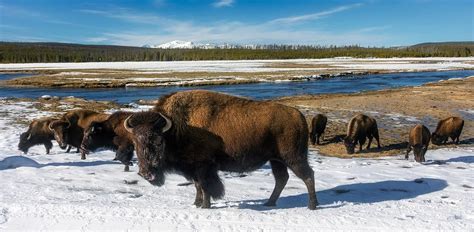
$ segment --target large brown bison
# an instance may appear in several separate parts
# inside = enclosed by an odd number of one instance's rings
[[[317,114],[312,118],[311,125],[311,129],[310,136],[311,142],[313,145],[318,144],[319,146],[320,142],[320,138],[324,133],[326,126],[327,122],[327,118],[325,115],[321,114]]]
[[[428,148],[428,147],[430,140],[430,133],[429,129],[425,126],[420,124],[415,125],[410,131],[409,135],[407,151],[404,159],[408,159],[409,155],[409,153],[413,148],[414,157],[415,155],[415,160],[418,162],[425,162],[425,154]]]
[[[194,90],[175,93],[161,98],[153,110],[148,112],[135,113],[124,122],[125,128],[132,134],[139,163],[139,174],[152,184],[159,186],[164,184],[164,173],[172,171],[180,173],[188,179],[194,181],[196,189],[195,205],[205,208],[210,208],[210,197],[216,199],[224,196],[224,187],[217,173],[218,170],[234,172],[249,172],[257,169],[269,161],[276,181],[274,190],[265,205],[274,206],[289,178],[287,168],[291,169],[306,184],[309,194],[308,208],[315,209],[318,204],[315,191],[313,171],[307,161],[308,147],[308,130],[305,118],[297,109],[271,102],[260,102],[219,93],[200,90]]]
[[[454,143],[458,144],[459,142],[459,138],[461,134],[464,125],[464,121],[462,118],[458,117],[449,117],[439,121],[436,129],[433,133],[431,137],[433,143],[437,145],[446,144],[449,137],[452,139]]]
[[[54,135],[52,131],[48,128],[50,123],[58,118],[48,117],[36,119],[31,122],[28,128],[28,130],[20,135],[20,140],[18,145],[18,149],[26,154],[30,147],[37,145],[43,144],[46,150],[46,154],[49,154],[51,149],[53,145],[51,141],[54,140]]]
[[[65,149],[67,145],[71,145],[75,147],[80,148],[82,142],[84,129],[88,127],[92,121],[101,121],[105,120],[108,116],[108,114],[99,113],[94,111],[88,110],[80,109],[78,110],[73,110],[66,113],[59,119],[54,121],[49,124],[49,129],[54,132],[54,136],[59,145],[63,149]],[[85,159],[85,153],[81,153],[81,159]]]
[[[131,112],[118,111],[110,115],[106,120],[102,121],[93,122],[85,129],[80,152],[85,153],[101,148],[105,148],[110,149],[116,152],[115,160],[120,160],[125,166],[125,171],[129,171],[129,166],[133,157],[133,153],[134,149],[131,134],[126,131],[124,127],[124,120],[132,114]]]
[[[375,138],[377,142],[378,148],[380,149],[379,135],[376,120],[368,116],[361,114],[357,114],[350,120],[348,124],[346,137],[344,139],[344,144],[346,148],[348,154],[353,154],[355,151],[355,147],[358,142],[359,144],[359,153],[362,149],[362,147],[366,140],[366,138],[370,138],[366,149],[370,149],[370,146],[373,138]]]

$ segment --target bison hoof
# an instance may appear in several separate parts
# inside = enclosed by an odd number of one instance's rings
[[[198,208],[202,206],[202,201],[195,201],[193,204]]]
[[[130,171],[129,166],[126,165],[124,168],[124,172],[129,172]]]
[[[262,205],[264,205],[264,206],[268,207],[272,207],[276,206],[276,203],[274,202],[268,201]]]

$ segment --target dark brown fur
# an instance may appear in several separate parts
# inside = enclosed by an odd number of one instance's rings
[[[460,139],[459,138],[461,134],[464,125],[464,121],[462,118],[458,117],[450,117],[439,121],[436,129],[433,133],[431,138],[433,143],[437,145],[446,144],[449,137],[450,138],[451,138],[454,143],[458,144]]]
[[[319,146],[320,142],[320,138],[324,133],[326,126],[327,122],[327,118],[325,115],[321,114],[317,114],[312,118],[311,125],[311,131],[310,136],[311,142],[313,145],[318,144]]]
[[[409,153],[413,148],[415,159],[418,162],[425,162],[425,155],[429,145],[430,139],[430,132],[428,128],[423,125],[419,124],[415,125],[410,131],[409,135],[407,151],[406,154],[405,159],[408,159]]]
[[[164,182],[163,173],[170,170],[182,173],[185,177],[194,181],[197,190],[195,204],[204,208],[210,207],[210,197],[219,198],[224,194],[224,188],[217,174],[217,170],[237,172],[246,172],[253,171],[269,161],[276,181],[274,190],[266,205],[274,206],[289,177],[287,168],[291,169],[295,174],[305,182],[309,193],[309,199],[308,208],[316,209],[317,201],[314,185],[314,174],[307,161],[308,143],[308,128],[304,117],[297,109],[271,102],[260,102],[209,91],[197,90],[175,93],[161,98],[152,112],[134,114],[129,121],[133,128],[134,138],[139,165],[141,175],[153,184],[160,185]],[[160,133],[166,122],[159,112],[172,120],[173,125],[169,131]]]
[[[370,146],[373,138],[375,138],[377,142],[378,148],[380,149],[379,135],[376,120],[371,117],[361,114],[357,114],[349,121],[346,136],[344,140],[344,144],[346,148],[348,154],[354,154],[356,144],[359,143],[359,152],[362,151],[362,147],[366,140],[366,138],[370,138],[366,149],[370,149]]]
[[[105,148],[110,149],[116,152],[115,160],[120,160],[125,166],[125,171],[129,171],[129,166],[133,157],[133,149],[134,151],[132,135],[126,131],[123,125],[123,121],[133,113],[129,112],[124,112],[120,111],[112,114],[104,121],[92,122],[84,131],[84,135],[81,146],[81,152],[86,153],[89,151],[93,151],[100,148]]]
[[[51,149],[53,145],[51,141],[54,140],[54,135],[52,131],[48,127],[51,122],[58,119],[51,117],[46,117],[44,118],[36,119],[31,122],[28,128],[28,130],[20,135],[20,140],[18,145],[18,149],[22,151],[26,154],[30,147],[37,145],[43,144],[46,150],[46,154],[49,154]]]
[[[93,121],[101,121],[105,120],[108,116],[108,114],[99,113],[94,111],[81,109],[79,110],[73,110],[66,113],[58,120],[54,121],[50,124],[50,128],[53,130],[55,138],[61,148],[65,148],[67,145],[71,145],[75,147],[80,148],[82,142],[84,129],[88,127]],[[81,159],[85,159],[85,153],[81,153]]]

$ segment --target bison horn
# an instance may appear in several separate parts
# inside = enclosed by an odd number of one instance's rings
[[[66,120],[67,125],[68,124],[66,128],[68,128],[72,125],[71,124],[69,120]]]
[[[29,133],[27,139],[28,140],[30,140],[32,136],[31,133]]]
[[[165,116],[163,114],[159,113],[161,117],[162,117],[166,120],[166,124],[163,128],[162,131],[163,133],[167,131],[171,128],[172,124],[171,120]]]
[[[128,121],[131,117],[130,115],[129,117],[128,117],[125,119],[123,124],[125,129],[130,133],[133,133],[133,127],[130,127]]]
[[[53,131],[52,124],[54,123],[50,123],[48,126],[48,128],[52,131]]]

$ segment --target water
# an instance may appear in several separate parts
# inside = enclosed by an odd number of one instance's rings
[[[255,99],[270,99],[285,96],[308,94],[341,93],[350,93],[373,90],[377,90],[393,88],[405,86],[417,86],[429,82],[434,82],[451,78],[464,77],[474,75],[474,70],[463,70],[461,71],[419,72],[383,74],[377,74],[339,77],[328,79],[297,82],[263,83],[235,85],[211,86],[187,87],[158,87],[136,88],[101,89],[61,88],[22,88],[0,87],[0,97],[20,97],[37,98],[43,95],[48,95],[64,97],[65,96],[72,96],[97,100],[111,100],[120,103],[127,103],[142,99],[156,99],[162,95],[177,91],[193,89],[204,89],[228,93],[230,94],[249,97]],[[18,74],[0,74],[0,80],[18,77]]]

